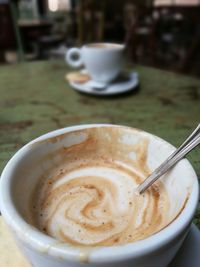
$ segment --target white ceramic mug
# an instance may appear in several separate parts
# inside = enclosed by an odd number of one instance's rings
[[[112,131],[120,130],[122,135],[119,141],[126,145],[135,144],[142,138],[148,139],[149,144],[147,157],[148,167],[152,170],[156,168],[165,158],[174,151],[174,147],[160,138],[145,132],[123,126],[94,124],[96,125],[84,125],[74,126],[54,131],[42,136],[31,142],[19,150],[7,164],[2,174],[0,181],[0,205],[2,214],[6,222],[10,228],[17,243],[34,267],[64,267],[68,266],[77,267],[81,267],[87,260],[87,265],[92,267],[166,267],[175,255],[182,243],[190,227],[198,202],[198,179],[190,163],[185,159],[178,163],[168,175],[167,177],[163,177],[163,182],[169,190],[169,198],[173,209],[180,209],[179,213],[173,221],[163,229],[147,238],[139,241],[123,245],[107,247],[97,247],[92,250],[88,250],[61,242],[45,234],[27,222],[27,215],[30,211],[30,197],[38,179],[44,171],[52,163],[52,157],[47,157],[59,149],[68,147],[79,144],[86,138],[88,129],[94,129],[104,127],[110,127]]]
[[[121,71],[123,65],[124,55],[124,45],[120,44],[104,43],[95,43],[91,44],[87,44],[80,48],[72,48],[67,51],[66,55],[66,59],[67,63],[73,67],[79,67],[82,65],[84,65],[94,81],[102,83],[109,83],[117,77]]]

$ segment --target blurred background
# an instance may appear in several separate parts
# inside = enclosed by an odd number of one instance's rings
[[[200,0],[107,0],[11,0],[0,0],[0,64],[14,64],[21,61],[25,61],[48,60],[56,58],[62,58],[68,48],[90,42],[107,41],[122,43],[126,43],[128,59],[132,62],[154,67],[187,74],[193,76],[200,76]]]

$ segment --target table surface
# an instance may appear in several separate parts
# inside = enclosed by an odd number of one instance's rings
[[[48,61],[44,62],[23,63],[16,65],[6,66],[0,67],[0,171],[2,171],[6,163],[9,159],[18,149],[31,140],[46,132],[71,125],[90,123],[108,123],[125,125],[143,129],[161,137],[176,146],[180,145],[183,140],[200,121],[200,80],[152,68],[137,66],[134,68],[139,72],[140,85],[137,90],[127,94],[109,97],[100,97],[82,94],[70,88],[64,77],[67,72],[71,70],[61,61]],[[200,178],[200,150],[198,146],[188,157],[197,173]],[[199,205],[194,221],[200,229],[200,207]]]

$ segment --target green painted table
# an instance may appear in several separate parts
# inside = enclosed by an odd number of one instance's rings
[[[136,91],[128,94],[112,97],[98,97],[81,94],[71,89],[64,77],[67,71],[70,71],[63,61],[52,61],[48,62],[24,63],[17,65],[0,67],[0,169],[2,170],[8,160],[19,148],[32,139],[42,134],[55,129],[71,125],[89,123],[110,123],[127,125],[143,129],[159,136],[165,139],[177,147],[181,142],[200,121],[200,81],[196,79],[183,76],[156,69],[138,66],[136,68],[139,73],[140,79],[140,88]],[[200,149],[198,148],[188,156],[197,173],[200,178]],[[200,228],[200,206],[195,217],[195,222]]]

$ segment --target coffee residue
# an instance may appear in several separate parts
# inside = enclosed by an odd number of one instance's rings
[[[147,152],[149,142],[147,138],[141,137],[136,143],[132,142],[127,143],[123,141],[124,135],[131,136],[133,133],[130,128],[100,127],[76,131],[75,135],[85,136],[80,142],[73,145],[60,148],[44,158],[44,162],[50,161],[49,167],[40,178],[31,200],[33,217],[32,220],[34,225],[47,234],[60,240],[76,246],[106,246],[119,245],[128,243],[143,239],[159,231],[169,223],[169,199],[164,185],[159,181],[144,194],[140,195],[134,193],[134,189],[150,172],[147,163]],[[71,134],[62,135],[62,139],[67,138]],[[131,153],[134,153],[135,157],[130,157]]]

